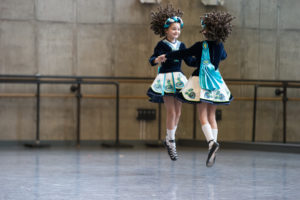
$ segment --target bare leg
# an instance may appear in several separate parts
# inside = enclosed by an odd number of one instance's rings
[[[213,130],[214,129],[218,129],[216,119],[216,114],[215,116],[217,106],[215,105],[209,104],[208,107],[208,120]]]
[[[215,105],[211,105],[211,103],[208,107],[208,119],[211,126],[213,135],[215,142],[217,142],[218,132],[218,128],[216,118],[216,114],[215,116],[217,106]]]
[[[174,97],[169,96],[165,96],[163,97],[164,101],[164,104],[166,108],[166,125],[168,130],[170,130],[174,129],[175,125],[176,125],[175,122],[176,116],[175,105],[174,101],[175,101]]]
[[[179,101],[175,99],[174,98],[175,110],[176,115],[175,120],[175,126],[177,126],[179,122],[181,114],[182,103]]]
[[[209,123],[208,120],[208,104],[206,103],[199,103],[201,104],[197,104],[198,110],[198,114],[200,122],[202,126],[208,123]]]

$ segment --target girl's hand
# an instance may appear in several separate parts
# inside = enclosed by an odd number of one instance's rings
[[[155,57],[154,63],[156,64],[160,63],[159,58],[158,56],[156,59]]]
[[[165,56],[165,54],[163,54],[161,55],[156,58],[158,61],[158,62],[162,63],[160,62],[165,62],[167,60]]]

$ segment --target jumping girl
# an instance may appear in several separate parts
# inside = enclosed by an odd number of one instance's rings
[[[150,98],[150,101],[156,103],[164,103],[166,110],[166,120],[167,132],[164,144],[168,151],[170,157],[174,162],[178,158],[176,150],[175,135],[181,113],[181,109],[182,103],[175,98],[179,91],[183,88],[187,81],[185,76],[181,70],[181,59],[171,59],[161,64],[162,59],[157,56],[178,50],[186,49],[185,44],[177,40],[183,27],[183,20],[181,19],[183,12],[179,10],[175,10],[171,5],[167,5],[165,8],[159,7],[156,12],[152,11],[151,16],[151,28],[154,32],[156,34],[164,38],[156,44],[153,55],[150,57],[149,61],[152,66],[159,64],[158,74],[148,91],[147,94]],[[195,58],[187,56],[183,59],[187,65],[195,66]]]

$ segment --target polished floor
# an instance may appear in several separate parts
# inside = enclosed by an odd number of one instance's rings
[[[283,200],[288,199],[295,200],[300,198],[300,154],[282,153],[221,149],[217,156],[217,162],[213,168],[205,168],[206,150],[199,148],[179,148],[178,152],[180,157],[178,161],[172,162],[163,148],[156,148],[110,149],[81,147],[81,149],[56,147],[41,149],[28,149],[21,147],[17,148],[1,147],[0,152],[0,200],[72,200],[76,199],[89,200],[138,200],[190,200],[194,199],[205,200],[250,200],[254,199],[261,200]]]

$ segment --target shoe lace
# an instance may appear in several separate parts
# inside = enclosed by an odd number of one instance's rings
[[[172,143],[168,141],[167,140],[167,145],[168,143],[170,153],[174,156],[177,156],[176,147],[175,141],[174,143]]]

